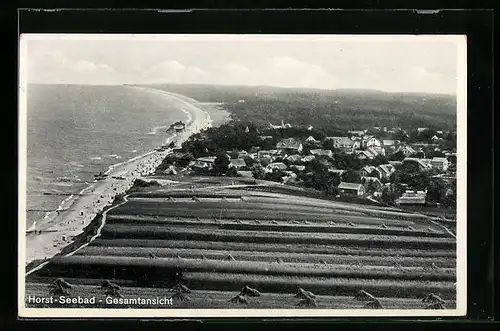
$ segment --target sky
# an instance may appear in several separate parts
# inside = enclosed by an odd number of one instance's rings
[[[455,94],[457,89],[457,66],[460,60],[459,46],[465,41],[459,36],[327,36],[283,35],[279,36],[249,35],[153,35],[146,36],[100,35],[25,35],[21,37],[21,65],[25,70],[28,83],[65,84],[137,84],[160,83],[241,85],[260,85],[330,89],[373,89],[391,92],[418,92]]]

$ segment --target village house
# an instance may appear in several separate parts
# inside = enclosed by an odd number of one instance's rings
[[[366,135],[364,134],[368,131],[366,130],[352,130],[347,132],[350,133],[348,134],[355,136],[361,136]]]
[[[277,150],[278,149],[279,153],[286,154],[297,154],[301,153],[303,148],[302,144],[299,140],[292,138],[285,138],[287,139],[282,139],[276,146]]]
[[[356,158],[360,160],[374,159],[373,158],[377,155],[376,151],[375,153],[369,150],[363,150],[359,151],[360,150],[356,151]]]
[[[293,154],[295,155],[291,155],[286,158],[290,163],[295,164],[302,162],[302,156],[298,154]]]
[[[320,141],[315,139],[313,136],[309,136],[305,141],[312,144],[320,143]]]
[[[201,157],[197,159],[196,159],[192,165],[193,170],[199,170],[203,171],[212,170],[214,167],[216,157]]]
[[[245,163],[244,159],[239,158],[237,159],[230,159],[230,161],[229,168],[233,168],[237,170],[239,170],[244,167],[246,167],[246,163]]]
[[[376,147],[380,148],[382,144],[381,145],[381,141],[377,138],[373,136],[367,135],[365,135],[361,140],[361,144],[360,148],[365,148]]]
[[[284,171],[288,168],[287,167],[284,163],[280,162],[273,162],[275,163],[271,163],[266,167],[266,171],[271,172],[275,170],[280,170]]]
[[[290,168],[292,169],[296,169],[297,171],[301,171],[301,172],[305,170],[305,166],[303,165],[291,165]]]
[[[438,169],[442,171],[447,171],[449,166],[449,162],[447,158],[443,157],[435,157],[429,161],[432,167]]]
[[[333,156],[333,152],[331,150],[323,149],[314,149],[310,151],[311,154],[317,157],[320,156],[332,157]]]
[[[273,125],[272,123],[268,123],[270,124],[270,128],[275,129],[279,129],[290,128],[293,126],[289,123],[284,123],[284,121],[282,120],[280,125]]]
[[[412,154],[416,153],[415,149],[413,147],[406,144],[400,144],[399,147],[398,145],[394,151],[394,153],[401,152],[406,156],[412,155]]]
[[[338,187],[339,192],[342,194],[349,195],[360,196],[365,195],[366,191],[365,187],[361,184],[357,183],[341,182]]]
[[[340,177],[341,176],[347,171],[345,170],[332,168],[328,168],[328,172],[336,174]]]
[[[364,166],[360,171],[360,176],[363,177],[371,176],[371,175],[376,169],[376,167],[372,166]]]
[[[426,162],[422,160],[424,159],[412,158],[404,158],[402,162],[402,166],[404,166],[408,164],[409,163],[413,163],[417,165],[420,171],[425,171],[430,169],[432,167]]]
[[[417,127],[417,132],[419,133],[429,130],[427,127],[419,127],[418,129]]]
[[[277,150],[261,150],[257,152],[257,158],[261,159],[264,158],[270,158],[277,153]]]
[[[348,137],[326,137],[325,140],[332,140],[333,142],[333,148],[338,149],[347,154],[352,154],[359,144],[359,142],[355,141],[354,141]]]
[[[309,162],[313,162],[311,161],[315,160],[316,157],[313,155],[306,155],[308,156],[304,156],[302,159],[302,162],[306,163]]]
[[[389,178],[396,170],[394,166],[395,165],[390,164],[383,164],[378,166],[377,168],[380,171],[381,175],[380,179],[387,178]]]
[[[383,185],[379,178],[375,177],[364,176],[360,178],[364,181],[365,187],[368,188],[369,183],[373,183],[370,185],[373,185],[375,190],[376,191],[380,190],[383,186]]]
[[[426,203],[426,196],[425,192],[405,192],[400,198],[396,199],[395,203],[396,203],[397,206],[424,206]]]

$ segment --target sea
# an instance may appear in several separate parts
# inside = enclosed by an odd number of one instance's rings
[[[125,86],[55,85],[34,84],[27,87],[27,188],[26,205],[27,229],[33,229],[35,224],[41,224],[49,213],[59,208],[65,199],[70,199],[92,183],[94,174],[107,171],[109,167],[148,152],[165,143],[169,135],[166,131],[167,127],[178,120],[187,121],[188,115],[167,98],[146,91]]]

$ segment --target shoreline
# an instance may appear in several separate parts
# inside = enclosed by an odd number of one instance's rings
[[[164,151],[152,150],[125,161],[109,166],[105,173],[109,176],[105,179],[94,182],[80,191],[63,200],[57,209],[51,212],[53,218],[45,222],[35,222],[30,227],[29,232],[25,229],[26,244],[25,249],[25,266],[36,260],[47,260],[58,254],[67,246],[73,243],[72,239],[80,235],[98,214],[112,205],[115,197],[126,192],[133,184],[134,180],[154,172],[156,168],[172,150],[168,149]],[[180,95],[152,88],[129,86],[129,88],[140,89],[147,92],[171,99],[180,104],[179,110],[187,114],[189,120],[184,132],[170,135],[168,141],[174,141],[179,145],[193,134],[212,125],[212,121],[208,112],[204,109],[197,107],[198,101]],[[112,178],[120,176],[125,179]],[[65,204],[69,205],[64,209]]]

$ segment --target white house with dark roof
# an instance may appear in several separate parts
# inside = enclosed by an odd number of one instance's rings
[[[352,195],[361,196],[365,194],[366,190],[363,184],[356,183],[342,182],[338,185],[338,189],[341,194]]]

